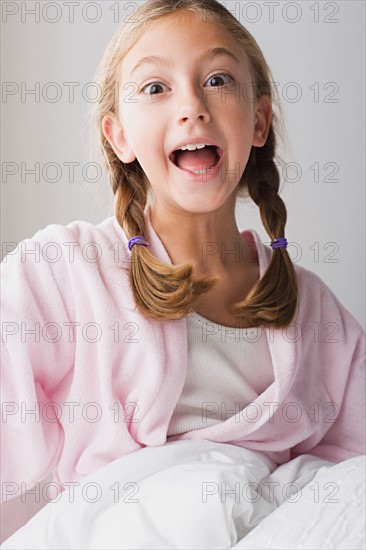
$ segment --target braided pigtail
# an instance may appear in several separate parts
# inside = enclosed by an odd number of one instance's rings
[[[281,247],[273,250],[268,268],[261,279],[252,287],[244,302],[235,304],[232,309],[233,313],[249,319],[251,326],[275,326],[279,328],[284,328],[290,324],[296,312],[298,291],[297,284],[297,279],[293,264],[286,249]],[[275,135],[272,122],[267,139],[264,147],[252,147],[250,157],[242,178],[242,186],[248,189],[249,195],[259,208],[262,223],[271,239],[285,236],[285,227],[287,219],[287,211],[283,201],[278,194],[280,181],[280,175],[274,159],[276,144]]]
[[[178,265],[163,264],[152,255],[148,248],[141,246],[133,246],[130,255],[130,266],[122,268],[129,271],[131,286],[136,304],[144,316],[157,320],[179,319],[195,309],[197,299],[219,282],[218,277],[192,279],[193,264],[189,263]],[[104,147],[111,175],[112,186],[116,199],[115,211],[117,220],[129,239],[137,235],[145,236],[146,231],[144,212],[147,201],[147,192],[149,185],[146,177],[137,160],[130,164],[123,165],[107,142]]]

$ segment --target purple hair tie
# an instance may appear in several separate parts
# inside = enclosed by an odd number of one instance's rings
[[[143,236],[135,236],[128,241],[128,247],[130,251],[135,244],[140,244],[146,246],[150,245],[149,244]]]
[[[287,248],[288,243],[286,238],[284,237],[279,237],[281,238],[272,239],[270,247],[271,245],[272,249],[279,248]]]

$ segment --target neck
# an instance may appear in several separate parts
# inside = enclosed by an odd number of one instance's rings
[[[235,205],[225,205],[216,211],[201,213],[193,213],[182,210],[164,207],[153,203],[149,207],[149,215],[152,226],[164,245],[173,264],[192,262],[194,266],[193,272],[194,276],[218,276],[227,277],[244,269],[253,268],[253,263],[257,264],[257,253],[243,239],[237,226],[235,218]]]

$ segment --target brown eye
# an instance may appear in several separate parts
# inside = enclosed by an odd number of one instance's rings
[[[162,88],[162,84],[160,83],[149,83],[143,87],[141,91],[146,94],[145,90],[149,88],[154,91],[152,93],[148,93],[145,95],[158,95],[159,93],[159,91],[155,92],[160,88]]]
[[[207,81],[207,82],[212,81],[214,82],[212,86],[209,87],[220,87],[224,85],[228,84],[233,81],[233,78],[229,75],[225,73],[219,73],[211,76]],[[229,79],[229,81],[228,82],[224,82],[223,83],[224,79],[223,77],[225,77]]]

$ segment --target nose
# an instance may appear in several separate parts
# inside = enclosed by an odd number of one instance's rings
[[[198,120],[208,123],[211,119],[211,116],[207,106],[207,99],[204,94],[203,90],[192,85],[188,85],[183,88],[181,88],[177,104],[177,117],[178,123],[188,124],[189,122],[193,124]]]

